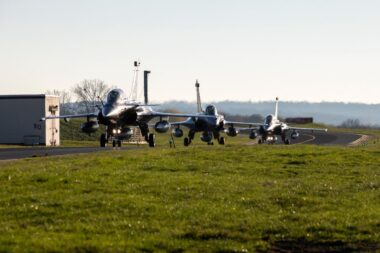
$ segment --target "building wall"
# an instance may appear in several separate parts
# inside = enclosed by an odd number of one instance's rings
[[[56,145],[59,145],[59,121],[45,123],[40,121],[41,117],[44,117],[48,112],[49,105],[59,105],[59,97],[40,95],[21,95],[19,96],[15,95],[13,96],[0,96],[0,113],[1,117],[0,128],[0,143],[9,144],[32,144],[36,142],[50,146],[51,144],[52,127],[58,128],[58,132],[55,133]],[[51,132],[47,132],[49,128]]]

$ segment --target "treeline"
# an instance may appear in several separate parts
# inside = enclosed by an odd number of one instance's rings
[[[348,119],[343,122],[338,127],[342,128],[357,129],[380,129],[380,126],[378,125],[362,124],[359,119]]]

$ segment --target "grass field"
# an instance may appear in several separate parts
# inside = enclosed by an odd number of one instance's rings
[[[199,144],[185,149],[179,142],[176,149],[167,149],[166,137],[159,137],[159,147],[153,150],[145,146],[138,150],[126,151],[117,150],[92,154],[28,159],[0,163],[0,252],[153,252],[157,251],[180,252],[231,252],[276,251],[337,252],[366,251],[371,252],[380,250],[380,149],[377,145],[351,148],[343,147],[322,147],[302,145],[286,146],[244,146],[241,138],[229,139],[225,147]]]

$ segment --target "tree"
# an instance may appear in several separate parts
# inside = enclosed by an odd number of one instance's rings
[[[99,103],[99,98],[102,102],[106,97],[111,88],[109,85],[105,84],[105,82],[101,80],[95,79],[85,79],[73,87],[73,92],[77,98],[77,102],[84,104],[88,112],[89,110],[89,106],[93,106]]]
[[[59,96],[60,106],[60,113],[61,115],[68,114],[72,113],[73,110],[70,108],[70,104],[72,99],[72,95],[71,92],[64,90],[50,90],[46,91],[47,96],[48,95],[52,95]]]
[[[362,125],[360,123],[359,119],[348,119],[344,121],[340,126],[340,127],[345,128],[349,128],[353,129],[362,127]]]

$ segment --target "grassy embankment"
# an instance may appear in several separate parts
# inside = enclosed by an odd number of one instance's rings
[[[0,251],[91,252],[106,251],[110,252],[159,251],[210,251],[231,252],[295,250],[312,251],[380,251],[380,153],[378,145],[374,144],[366,147],[321,147],[304,145],[284,146],[250,146],[240,145],[247,139],[229,138],[226,146],[208,146],[203,144],[185,148],[180,145],[175,149],[169,149],[164,137],[160,137],[159,149],[119,150],[83,155],[26,159],[16,162],[0,162]]]

